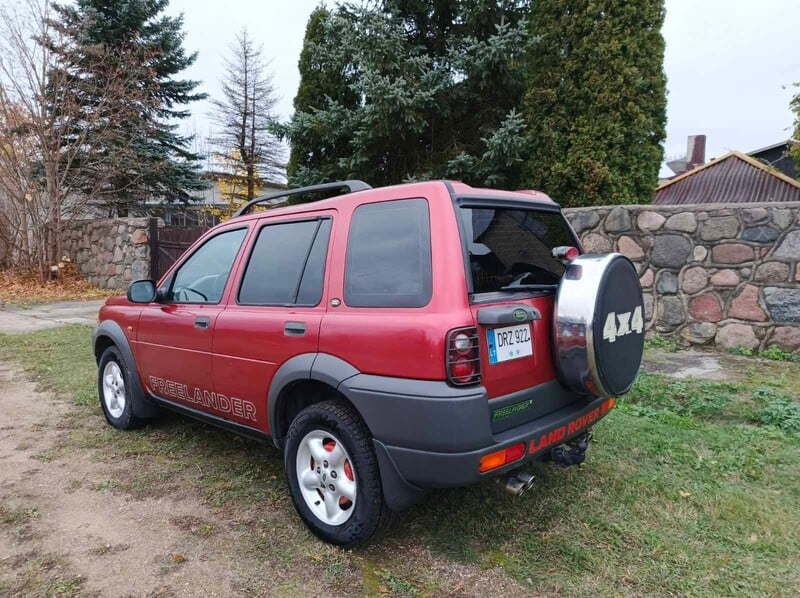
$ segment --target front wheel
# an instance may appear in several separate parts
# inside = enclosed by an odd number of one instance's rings
[[[306,407],[293,421],[287,434],[284,459],[289,488],[296,509],[306,524],[318,537],[327,542],[346,547],[354,546],[370,539],[380,526],[386,513],[377,461],[370,433],[356,412],[348,405],[339,401],[326,401]]]
[[[119,351],[115,346],[111,346],[103,352],[98,365],[98,388],[100,401],[105,417],[110,425],[118,429],[127,430],[136,428],[142,425],[143,421],[134,415],[130,385],[130,376],[124,359]]]

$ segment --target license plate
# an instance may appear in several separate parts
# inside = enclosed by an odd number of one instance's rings
[[[487,330],[487,340],[489,351],[489,360],[491,364],[495,364],[532,355],[533,353],[530,328],[530,324],[523,324],[507,327]]]

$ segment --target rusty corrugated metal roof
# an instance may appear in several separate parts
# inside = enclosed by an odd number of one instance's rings
[[[714,203],[783,202],[800,201],[800,183],[765,165],[759,161],[738,151],[733,151],[721,157],[676,177],[658,187],[653,203],[660,205],[670,205]]]

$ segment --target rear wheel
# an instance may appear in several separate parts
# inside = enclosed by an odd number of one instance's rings
[[[292,422],[287,435],[285,449],[285,469],[293,502],[302,519],[315,534],[326,542],[347,547],[363,543],[373,536],[382,523],[386,510],[383,498],[379,471],[370,433],[356,412],[344,402],[326,401],[306,407]]]

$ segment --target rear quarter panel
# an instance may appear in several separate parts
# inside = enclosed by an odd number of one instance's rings
[[[363,373],[386,376],[431,380],[445,380],[445,336],[449,329],[474,325],[469,308],[460,239],[451,198],[445,185],[440,182],[385,189],[376,201],[424,198],[428,203],[431,225],[432,297],[428,305],[420,308],[372,308],[350,307],[344,304],[344,275],[349,225],[356,204],[349,205],[334,232],[333,251],[336,257],[331,266],[329,298],[343,301],[338,307],[329,306],[322,323],[319,350],[345,360]]]

